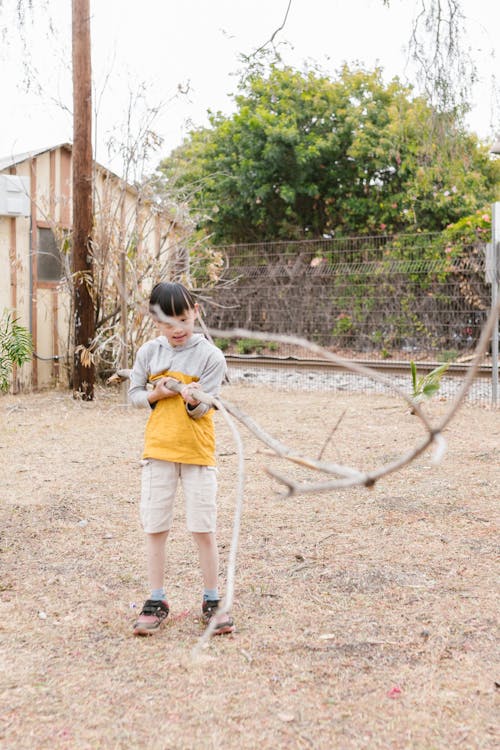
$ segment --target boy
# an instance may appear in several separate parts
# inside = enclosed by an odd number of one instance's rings
[[[218,395],[227,368],[222,352],[202,335],[193,333],[199,307],[183,284],[162,282],[153,288],[150,298],[150,309],[160,334],[156,339],[147,342],[139,349],[130,379],[129,397],[133,406],[150,408],[151,412],[146,427],[143,460],[140,513],[145,534],[148,576],[151,591],[134,626],[134,635],[150,635],[156,632],[170,612],[164,587],[165,547],[173,516],[173,504],[179,478],[182,485],[186,508],[187,527],[197,545],[204,586],[202,615],[207,624],[214,616],[216,624],[214,634],[230,633],[235,629],[231,616],[218,614],[218,555],[216,539],[216,493],[215,438],[211,407],[192,398],[193,385],[214,396]],[[169,389],[166,384],[166,377],[172,377],[185,384],[180,394]],[[156,310],[173,319],[172,323],[163,322]],[[154,384],[153,390],[146,390],[148,381]]]

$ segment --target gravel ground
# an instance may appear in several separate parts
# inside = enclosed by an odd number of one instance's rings
[[[307,372],[285,368],[262,368],[249,366],[245,365],[229,366],[229,375],[232,383],[243,383],[258,384],[287,389],[301,389],[309,391],[334,391],[358,393],[371,393],[390,394],[390,389],[378,382],[355,373],[338,371],[332,372],[321,371]],[[471,385],[465,400],[470,403],[485,406],[492,406],[492,384],[489,378],[476,378]],[[439,397],[445,399],[452,399],[462,384],[462,379],[454,377],[442,377]],[[391,379],[395,386],[410,394],[411,390],[409,376],[393,375]]]

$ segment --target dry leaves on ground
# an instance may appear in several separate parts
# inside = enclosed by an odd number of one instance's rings
[[[437,467],[427,454],[398,474],[386,478],[370,490],[359,488],[286,500],[263,470],[263,465],[285,466],[264,454],[252,435],[245,434],[247,481],[235,590],[236,635],[212,640],[195,662],[190,653],[200,634],[200,575],[179,502],[168,548],[167,582],[172,614],[163,630],[151,639],[133,638],[130,625],[147,593],[142,534],[138,520],[139,459],[146,413],[121,406],[117,392],[104,389],[93,404],[78,403],[62,391],[0,399],[2,478],[0,565],[0,745],[8,750],[22,746],[41,750],[213,748],[305,748],[355,750],[362,748],[497,748],[495,681],[499,681],[497,653],[496,511],[500,485],[500,426],[497,412],[465,406],[447,429],[448,452]],[[223,394],[283,441],[317,456],[331,428],[346,411],[323,457],[367,469],[395,456],[421,436],[421,427],[403,404],[387,396],[278,391],[267,387],[226,386]],[[229,430],[217,415],[220,491],[219,544],[223,578],[232,528],[236,457]],[[427,411],[440,417],[447,404],[430,402]],[[303,469],[289,467],[298,478]]]

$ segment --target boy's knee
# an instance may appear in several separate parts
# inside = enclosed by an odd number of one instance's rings
[[[163,530],[161,531],[145,531],[146,537],[149,538],[154,541],[156,540],[160,540],[168,538],[169,530]]]
[[[200,545],[208,546],[212,546],[215,542],[215,536],[214,532],[210,531],[206,532],[202,532],[192,531],[192,535],[196,543]]]

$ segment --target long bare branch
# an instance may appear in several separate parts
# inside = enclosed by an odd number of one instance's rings
[[[228,560],[226,586],[226,594],[220,603],[218,610],[219,614],[223,615],[228,613],[232,606],[234,595],[234,586],[237,554],[238,548],[244,497],[244,479],[245,475],[244,464],[244,453],[243,442],[234,422],[221,400],[210,395],[198,389],[193,389],[193,396],[198,400],[219,410],[226,422],[232,434],[237,449],[238,459],[238,478],[232,536]],[[203,634],[192,651],[192,656],[196,657],[203,646],[209,639],[215,629],[217,622],[216,618],[212,618]],[[166,378],[167,385],[170,390],[180,393],[185,384],[173,378]]]
[[[498,320],[500,312],[500,299],[495,308],[492,309],[484,325],[472,359],[468,368],[462,385],[456,394],[449,409],[439,424],[436,429],[442,431],[453,418],[460,406],[475,376],[487,350],[488,345],[492,335],[493,329]]]
[[[282,31],[286,24],[290,9],[292,4],[292,0],[289,0],[285,14],[283,20],[281,24],[272,34],[269,40],[263,44],[252,53],[252,57],[257,57],[259,53],[268,47],[268,45],[272,45],[277,34]]]
[[[228,412],[239,421],[260,441],[266,445],[278,456],[286,459],[305,468],[321,471],[330,474],[336,474],[344,477],[353,478],[360,478],[363,474],[355,469],[345,466],[329,462],[323,462],[319,460],[301,455],[291,449],[266,432],[248,415],[243,412],[234,405],[224,401],[224,404]]]
[[[233,604],[236,564],[244,496],[244,452],[242,440],[233,419],[238,420],[277,455],[302,466],[337,476],[332,480],[304,483],[296,482],[284,475],[268,467],[267,473],[287,488],[287,497],[300,494],[325,492],[357,485],[372,487],[380,478],[399,470],[413,461],[433,444],[435,448],[434,461],[439,461],[444,453],[446,443],[441,433],[457,411],[475,375],[486,350],[490,336],[500,310],[500,303],[491,311],[476,348],[475,355],[462,386],[448,411],[437,427],[432,427],[416,402],[400,389],[395,389],[411,406],[427,429],[427,434],[418,444],[395,460],[368,472],[300,455],[270,435],[239,409],[194,387],[192,394],[197,400],[219,410],[229,427],[237,448],[238,460],[238,479],[232,536],[228,560],[226,594],[221,603],[220,611],[222,615],[229,612]],[[219,336],[260,338],[299,345],[347,369],[369,377],[393,388],[391,381],[367,367],[343,359],[310,342],[295,337],[263,334],[242,329],[228,331],[215,330],[211,333]],[[191,652],[195,659],[214,631],[217,620],[213,618]],[[184,385],[175,379],[167,378],[167,384],[170,389],[180,393]],[[170,323],[176,320],[165,315],[158,306],[155,311],[158,319]],[[117,372],[116,380],[128,378],[130,374],[129,369]],[[338,427],[339,420],[329,438]]]
[[[258,340],[282,343],[303,348],[322,358],[332,362],[345,369],[369,378],[384,385],[398,394],[413,409],[429,432],[432,428],[426,416],[419,405],[408,393],[398,386],[389,378],[371,368],[354,361],[346,359],[320,346],[300,337],[270,333],[265,333],[239,328],[229,330],[209,329],[212,335],[225,338],[250,338]]]

